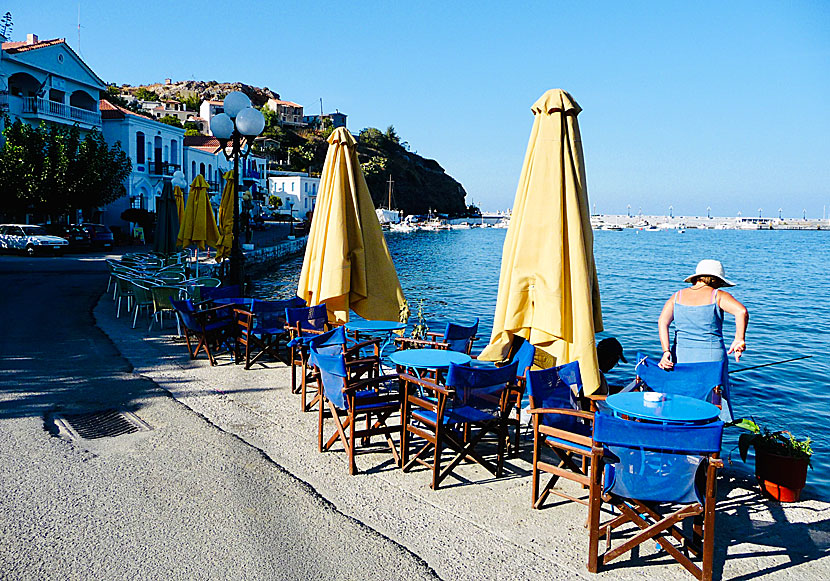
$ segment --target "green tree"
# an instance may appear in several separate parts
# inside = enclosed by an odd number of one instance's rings
[[[400,138],[395,129],[393,125],[389,125],[385,131],[384,136],[388,141],[396,144],[400,144]]]
[[[137,99],[144,101],[158,101],[159,97],[156,93],[147,89],[143,87],[139,87],[134,94]]]
[[[131,162],[118,143],[109,148],[100,131],[92,131],[82,139],[78,127],[68,128],[56,125],[32,127],[18,120],[11,125],[6,117],[4,132],[5,142],[0,149],[0,190],[5,193],[4,212],[17,218],[29,212],[57,216],[77,208],[88,210],[105,205],[124,195],[126,191],[123,183],[131,171]]]
[[[383,148],[385,137],[377,128],[369,127],[359,131],[358,139],[361,144],[378,149]]]
[[[194,93],[195,94],[190,94],[184,97],[179,98],[180,102],[184,104],[187,110],[194,111],[198,111],[202,100],[200,96]]]
[[[193,136],[200,135],[200,132],[196,129],[191,128],[185,130],[185,136]]]
[[[173,115],[168,114],[158,119],[159,122],[172,126],[181,128],[183,127],[182,123],[179,118]]]

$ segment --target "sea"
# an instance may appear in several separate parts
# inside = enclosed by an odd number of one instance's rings
[[[810,355],[809,359],[734,373],[730,376],[734,417],[748,417],[775,430],[787,430],[799,438],[811,437],[814,454],[803,496],[830,500],[830,299],[830,231],[739,231],[733,230],[639,231],[630,229],[621,231],[594,231],[594,252],[601,294],[604,328],[597,338],[615,336],[622,344],[629,364],[621,363],[607,375],[611,383],[624,384],[633,378],[635,353],[661,356],[657,321],[663,305],[673,292],[688,285],[683,282],[703,257],[720,260],[735,286],[727,291],[749,308],[750,318],[746,340],[748,349],[738,364],[731,358],[730,371]],[[414,320],[419,302],[432,330],[441,330],[447,321],[470,323],[479,318],[479,339],[472,351],[481,351],[490,336],[498,289],[501,255],[506,229],[476,228],[467,230],[402,233],[384,233]],[[286,298],[295,294],[303,256],[278,265],[273,271],[254,281],[254,295],[263,298]],[[744,467],[735,448],[740,430],[731,426],[724,434],[724,454],[739,470],[752,469]],[[734,319],[727,314],[723,330],[728,346],[734,333]]]

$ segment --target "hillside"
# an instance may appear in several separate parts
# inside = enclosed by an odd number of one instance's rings
[[[407,214],[425,214],[429,211],[454,215],[464,214],[467,210],[466,193],[462,185],[446,173],[436,160],[425,158],[409,150],[409,145],[396,134],[391,125],[384,133],[372,127],[361,130],[350,129],[358,140],[359,157],[375,206],[387,206],[388,178],[393,180],[393,206]],[[278,149],[263,153],[285,164],[286,169],[300,171],[321,172],[328,146],[326,139],[331,130],[298,129],[293,130],[279,123],[276,115],[265,109],[266,125],[264,135],[279,143]],[[223,83],[191,80],[135,86],[123,85],[118,90],[141,98],[152,97],[151,93],[160,99],[172,99],[184,102],[190,110],[196,110],[200,101],[206,99],[222,99],[229,92],[239,90],[247,94],[255,106],[262,107],[271,98],[280,99],[280,95],[270,90],[240,83]]]

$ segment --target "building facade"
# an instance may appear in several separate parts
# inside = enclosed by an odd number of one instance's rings
[[[281,205],[276,209],[278,213],[288,214],[292,213],[296,218],[303,219],[308,218],[315,208],[320,178],[310,176],[306,173],[300,172],[271,172],[268,181],[268,196],[276,196],[280,198]]]
[[[204,100],[200,105],[199,116],[205,124],[205,129],[208,134],[213,135],[210,129],[210,123],[213,117],[224,112],[224,102],[216,100]]]
[[[128,195],[110,204],[103,209],[101,220],[105,225],[126,228],[127,224],[120,217],[122,212],[129,208],[139,208],[154,212],[156,208],[156,196],[160,195],[165,179],[170,179],[176,170],[182,169],[185,154],[183,129],[161,123],[105,101],[100,101],[104,140],[111,145],[119,141],[121,146],[132,162],[132,170],[125,183]]]
[[[106,85],[61,38],[41,41],[36,35],[28,34],[26,41],[14,42],[3,42],[0,52],[0,110],[8,113],[12,122],[19,119],[34,126],[44,122],[71,126],[77,124],[82,132],[101,128],[101,117],[99,107],[100,92],[106,91]]]
[[[303,107],[297,103],[275,99],[269,99],[266,106],[270,110],[278,115],[280,125],[301,126],[305,126],[306,124],[303,119]]]

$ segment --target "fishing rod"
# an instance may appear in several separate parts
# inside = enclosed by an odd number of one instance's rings
[[[748,367],[732,370],[729,371],[729,374],[747,371],[770,366],[807,359],[812,357],[812,355],[798,357],[776,362],[769,363]]]

